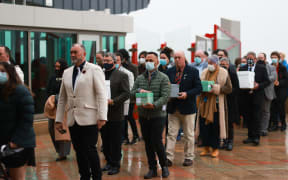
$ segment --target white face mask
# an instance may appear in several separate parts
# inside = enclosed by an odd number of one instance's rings
[[[208,69],[210,72],[214,72],[215,70],[215,66],[213,65],[208,64]]]
[[[140,64],[144,64],[146,62],[145,58],[140,58],[139,61]]]

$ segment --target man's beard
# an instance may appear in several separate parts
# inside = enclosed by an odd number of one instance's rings
[[[83,60],[81,59],[71,59],[72,63],[75,65]]]

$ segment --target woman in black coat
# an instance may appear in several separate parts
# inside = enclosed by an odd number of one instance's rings
[[[35,140],[35,135],[33,127],[33,123],[34,105],[33,99],[30,93],[26,87],[22,83],[15,70],[14,66],[4,62],[0,62],[0,129],[0,146],[7,145],[12,149],[16,149],[21,148],[22,150],[15,154],[7,157],[1,158],[1,160],[9,170],[9,173],[12,179],[25,179],[26,171],[26,166],[35,166],[35,154],[34,149],[36,145]]]
[[[274,88],[276,95],[276,99],[273,100],[271,106],[270,127],[271,125],[270,130],[277,130],[279,121],[278,118],[279,117],[281,124],[281,131],[285,131],[286,129],[286,122],[285,103],[287,96],[288,78],[287,71],[286,67],[279,63],[280,58],[280,54],[277,52],[272,52],[271,54],[272,66],[273,64],[276,68],[277,74],[277,79],[274,83]]]
[[[55,103],[57,106],[57,101],[62,81],[62,77],[65,69],[68,67],[67,63],[65,59],[60,59],[56,61],[55,66],[55,73],[49,80],[47,87],[47,91],[48,97],[52,95],[55,95]],[[71,145],[71,141],[55,141],[55,135],[54,126],[55,120],[53,119],[49,119],[48,124],[49,133],[51,137],[52,141],[56,151],[59,155],[59,157],[55,160],[58,161],[66,160],[67,158],[66,156],[70,154]]]

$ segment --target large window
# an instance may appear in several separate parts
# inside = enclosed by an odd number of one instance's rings
[[[31,62],[32,70],[31,74],[32,86],[32,90],[34,94],[35,108],[35,113],[42,113],[44,105],[46,101],[47,97],[46,87],[49,79],[54,73],[54,64],[57,59],[63,58],[67,61],[69,65],[71,64],[70,53],[70,49],[72,44],[76,42],[76,34],[72,34],[40,32],[31,32],[30,34],[31,40],[30,38],[31,46]]]
[[[19,65],[24,73],[24,82],[25,84],[29,84],[28,81],[28,49],[27,51],[28,43],[27,32],[20,31],[6,30],[0,30],[0,45],[5,46],[6,46],[11,50],[11,54],[10,61],[11,61],[16,64]]]
[[[110,52],[112,53],[118,50],[118,36],[102,36],[102,50],[106,52]]]

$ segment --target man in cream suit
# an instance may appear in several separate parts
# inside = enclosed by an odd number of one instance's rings
[[[86,54],[84,46],[80,44],[74,44],[70,50],[71,59],[74,65],[66,70],[63,75],[63,78],[59,95],[56,118],[56,128],[61,132],[63,129],[62,122],[64,118],[64,111],[67,110],[67,121],[71,135],[71,138],[76,154],[79,171],[82,180],[90,180],[91,174],[93,179],[94,180],[101,179],[102,175],[98,153],[96,147],[98,136],[98,130],[107,122],[107,108],[108,106],[104,74],[102,70],[99,66],[86,62],[85,58]]]

